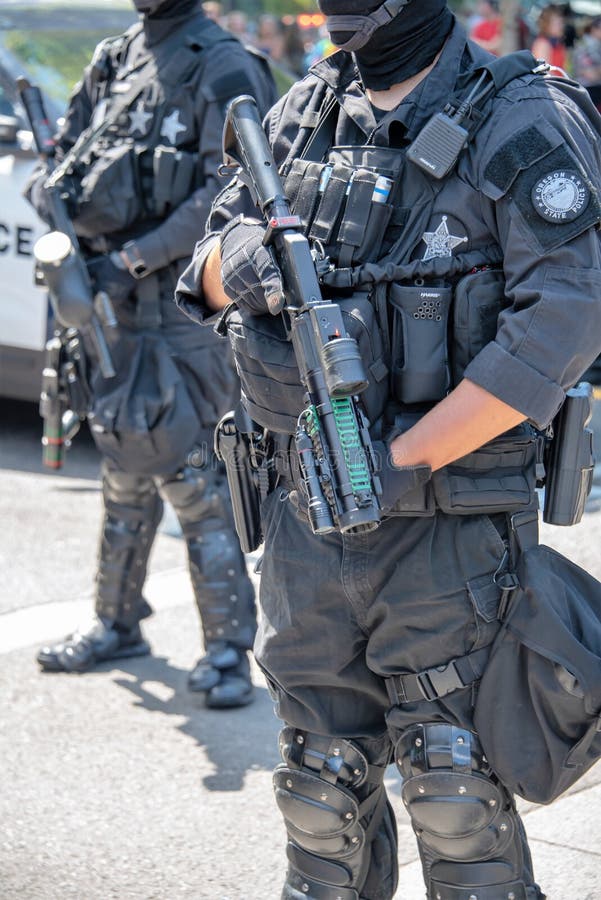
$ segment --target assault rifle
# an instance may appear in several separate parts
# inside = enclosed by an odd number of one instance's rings
[[[375,474],[375,457],[366,420],[355,397],[368,386],[368,382],[356,341],[347,335],[339,305],[322,298],[313,257],[299,217],[292,215],[253,98],[245,94],[233,100],[228,107],[223,138],[225,167],[242,167],[250,182],[251,193],[267,224],[264,243],[272,246],[282,276],[286,301],[284,312],[288,336],[292,344],[302,384],[306,389],[306,406],[299,415],[295,437],[301,472],[308,499],[308,514],[313,531],[318,534],[336,531],[356,533],[375,529],[380,522],[379,480]]]
[[[102,326],[113,327],[117,324],[109,297],[104,291],[94,294],[91,282],[60,186],[64,172],[54,166],[56,146],[39,88],[30,84],[26,78],[17,78],[17,88],[28,118],[38,154],[46,166],[48,176],[44,186],[48,203],[50,222],[53,231],[41,237],[34,246],[34,257],[48,289],[58,328],[53,338],[47,343],[40,398],[40,413],[44,421],[42,444],[44,465],[56,469],[63,465],[65,448],[69,446],[87,412],[89,399],[89,391],[85,375],[85,358],[78,333],[89,340],[103,376],[108,379],[114,377],[115,371]]]
[[[75,328],[88,338],[98,359],[100,369],[105,378],[114,377],[115,371],[102,326],[115,327],[116,321],[110,300],[104,291],[94,295],[92,285],[67,208],[60,186],[64,172],[54,167],[56,146],[39,88],[24,78],[17,78],[16,85],[29,121],[37,151],[47,168],[48,176],[44,185],[53,232],[40,238],[34,248],[34,255],[47,285],[55,314],[60,324],[67,328]]]

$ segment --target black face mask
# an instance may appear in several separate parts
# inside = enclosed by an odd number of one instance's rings
[[[385,4],[374,6],[366,12],[365,6],[355,0],[320,0],[319,5],[321,10],[328,18],[326,23],[333,43],[346,50],[354,53],[365,87],[375,90],[384,90],[413,76],[431,64],[442,47],[455,19],[443,0],[390,0]]]
[[[146,43],[148,47],[153,47],[158,44],[171,34],[174,30],[182,25],[190,14],[200,9],[199,0],[133,0],[135,6],[142,18]]]
[[[160,19],[169,18],[182,15],[190,11],[198,4],[198,0],[133,0],[134,5],[139,13],[144,16],[155,19]]]

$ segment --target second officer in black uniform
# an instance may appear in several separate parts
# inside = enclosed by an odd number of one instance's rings
[[[272,81],[263,61],[205,17],[196,0],[135,0],[141,20],[123,35],[101,42],[74,93],[58,141],[58,161],[72,153],[64,184],[75,229],[95,288],[109,293],[119,324],[109,344],[118,375],[103,380],[90,354],[92,399],[90,422],[102,456],[104,519],[100,544],[94,620],[59,643],[41,648],[37,658],[44,671],[80,671],[106,660],[149,653],[138,623],[152,612],[142,593],[148,558],[166,498],[176,511],[187,545],[191,578],[202,623],[206,653],[189,677],[190,690],[204,691],[210,707],[238,706],[253,699],[247,654],[255,634],[254,593],[231,519],[227,488],[212,452],[212,434],[216,421],[230,406],[238,388],[229,358],[212,334],[200,332],[173,307],[172,296],[177,279],[191,253],[217,191],[224,109],[228,99],[241,92],[251,92],[264,112],[274,100]],[[47,217],[44,170],[38,170],[29,186],[29,198],[43,218]],[[92,135],[108,119],[109,125],[96,140]],[[157,399],[155,368],[162,381]]]

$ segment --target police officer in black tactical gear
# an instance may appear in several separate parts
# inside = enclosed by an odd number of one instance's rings
[[[491,769],[473,720],[477,688],[510,591],[517,554],[537,540],[537,493],[546,430],[571,387],[599,352],[601,343],[600,122],[578,85],[549,77],[528,52],[496,60],[469,41],[443,0],[392,0],[360,4],[352,0],[319,0],[338,52],[317,64],[270,112],[264,126],[292,208],[312,245],[323,296],[339,303],[348,332],[359,345],[370,385],[360,395],[379,460],[381,521],[374,530],[312,529],[306,478],[293,435],[304,401],[286,331],[298,310],[280,315],[289,285],[276,263],[279,222],[271,220],[269,235],[245,183],[235,179],[216,200],[205,237],[178,285],[177,302],[194,320],[211,324],[217,311],[235,301],[220,318],[234,348],[252,440],[265,451],[264,479],[270,483],[261,510],[265,548],[261,580],[262,617],[254,648],[284,722],[274,786],[288,834],[285,900],[390,900],[398,889],[395,817],[383,785],[387,765],[394,762],[403,776],[403,799],[417,838],[429,900],[533,900],[544,896],[535,881],[524,829],[510,792]],[[312,504],[320,482],[325,497],[331,487],[324,477],[313,478]],[[516,717],[514,753],[524,753]],[[322,465],[317,445],[312,474]]]
[[[274,101],[273,83],[265,60],[246,51],[238,41],[207,19],[195,0],[135,0],[140,21],[121,36],[102,41],[74,93],[58,141],[57,162],[71,154],[62,187],[94,287],[109,293],[119,322],[116,335],[108,338],[117,376],[104,380],[90,352],[91,426],[103,458],[104,520],[100,544],[94,621],[56,644],[43,647],[36,658],[44,671],[83,671],[102,661],[146,654],[150,651],[138,624],[152,612],[142,593],[151,546],[167,499],[176,511],[187,545],[191,578],[202,623],[206,653],[189,676],[189,689],[205,693],[208,707],[223,708],[247,704],[253,696],[247,653],[255,635],[254,593],[231,519],[227,486],[212,451],[212,434],[217,420],[229,408],[237,390],[233,368],[216,336],[200,332],[172,305],[173,289],[203,227],[218,186],[217,175],[225,104],[240,91],[251,93],[265,112]],[[29,197],[41,216],[45,216],[45,172],[38,170],[29,187]]]

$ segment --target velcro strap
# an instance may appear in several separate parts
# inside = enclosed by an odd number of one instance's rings
[[[454,659],[443,665],[425,670],[418,673],[407,673],[395,675],[386,679],[387,690],[392,703],[398,705],[426,700],[433,701],[452,692],[466,687],[481,678],[490,654],[490,645],[465,656]]]

